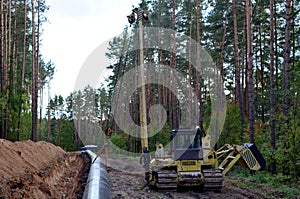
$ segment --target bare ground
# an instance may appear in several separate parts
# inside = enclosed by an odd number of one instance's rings
[[[45,198],[81,198],[83,194],[85,183],[87,179],[89,170],[90,160],[87,154],[79,152],[69,153],[65,152],[61,148],[46,142],[31,142],[33,141],[17,142],[14,143],[6,140],[0,140],[0,198],[36,198],[40,199]]]
[[[112,199],[124,199],[139,198],[143,199],[147,198],[156,199],[182,198],[189,199],[244,199],[248,198],[252,199],[273,198],[285,198],[283,193],[272,189],[263,185],[259,185],[253,184],[252,188],[246,187],[239,187],[235,185],[243,182],[236,180],[231,180],[225,177],[224,183],[224,187],[221,193],[209,192],[200,192],[188,190],[184,192],[166,191],[158,191],[152,190],[145,188],[144,171],[142,167],[137,160],[130,159],[126,158],[116,158],[114,157],[109,159],[109,175],[112,194]]]

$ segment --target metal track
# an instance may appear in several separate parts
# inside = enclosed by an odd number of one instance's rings
[[[177,188],[178,181],[177,174],[175,171],[176,170],[161,170],[157,172],[157,181],[156,185],[158,189],[164,189],[173,190]]]
[[[204,181],[204,190],[219,192],[221,192],[223,184],[223,179],[222,170],[218,169],[205,169],[204,171],[203,169]]]

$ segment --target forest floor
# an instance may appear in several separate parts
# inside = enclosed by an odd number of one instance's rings
[[[47,198],[82,198],[90,166],[90,159],[86,153],[76,152],[68,153],[62,150],[61,148],[46,142],[34,142],[30,141],[18,142],[12,142],[5,140],[0,140],[0,198],[36,198],[40,199]]]
[[[250,186],[239,179],[233,179],[225,178],[224,183],[223,189],[221,193],[210,192],[206,191],[202,192],[187,190],[183,192],[169,191],[158,191],[152,190],[145,188],[144,171],[138,160],[133,158],[115,157],[111,157],[109,160],[109,169],[108,173],[109,175],[112,194],[112,199],[126,199],[137,198],[144,199],[148,198],[155,199],[167,199],[171,198],[178,199],[182,198],[189,199],[233,199],[241,199],[252,198],[250,199],[289,198],[283,192],[273,189],[262,184],[258,184],[252,183]]]

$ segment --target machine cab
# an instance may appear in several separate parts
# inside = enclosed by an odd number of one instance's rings
[[[176,160],[202,160],[203,158],[202,143],[202,136],[201,132],[197,129],[177,129],[172,131],[171,137],[172,143],[171,148],[172,146],[172,155],[175,161]]]

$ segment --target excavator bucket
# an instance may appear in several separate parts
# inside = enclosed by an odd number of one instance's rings
[[[260,167],[260,171],[265,170],[266,161],[265,160],[260,152],[257,148],[255,144],[251,143],[244,143],[244,147],[245,145],[252,153],[259,164],[261,168]]]

